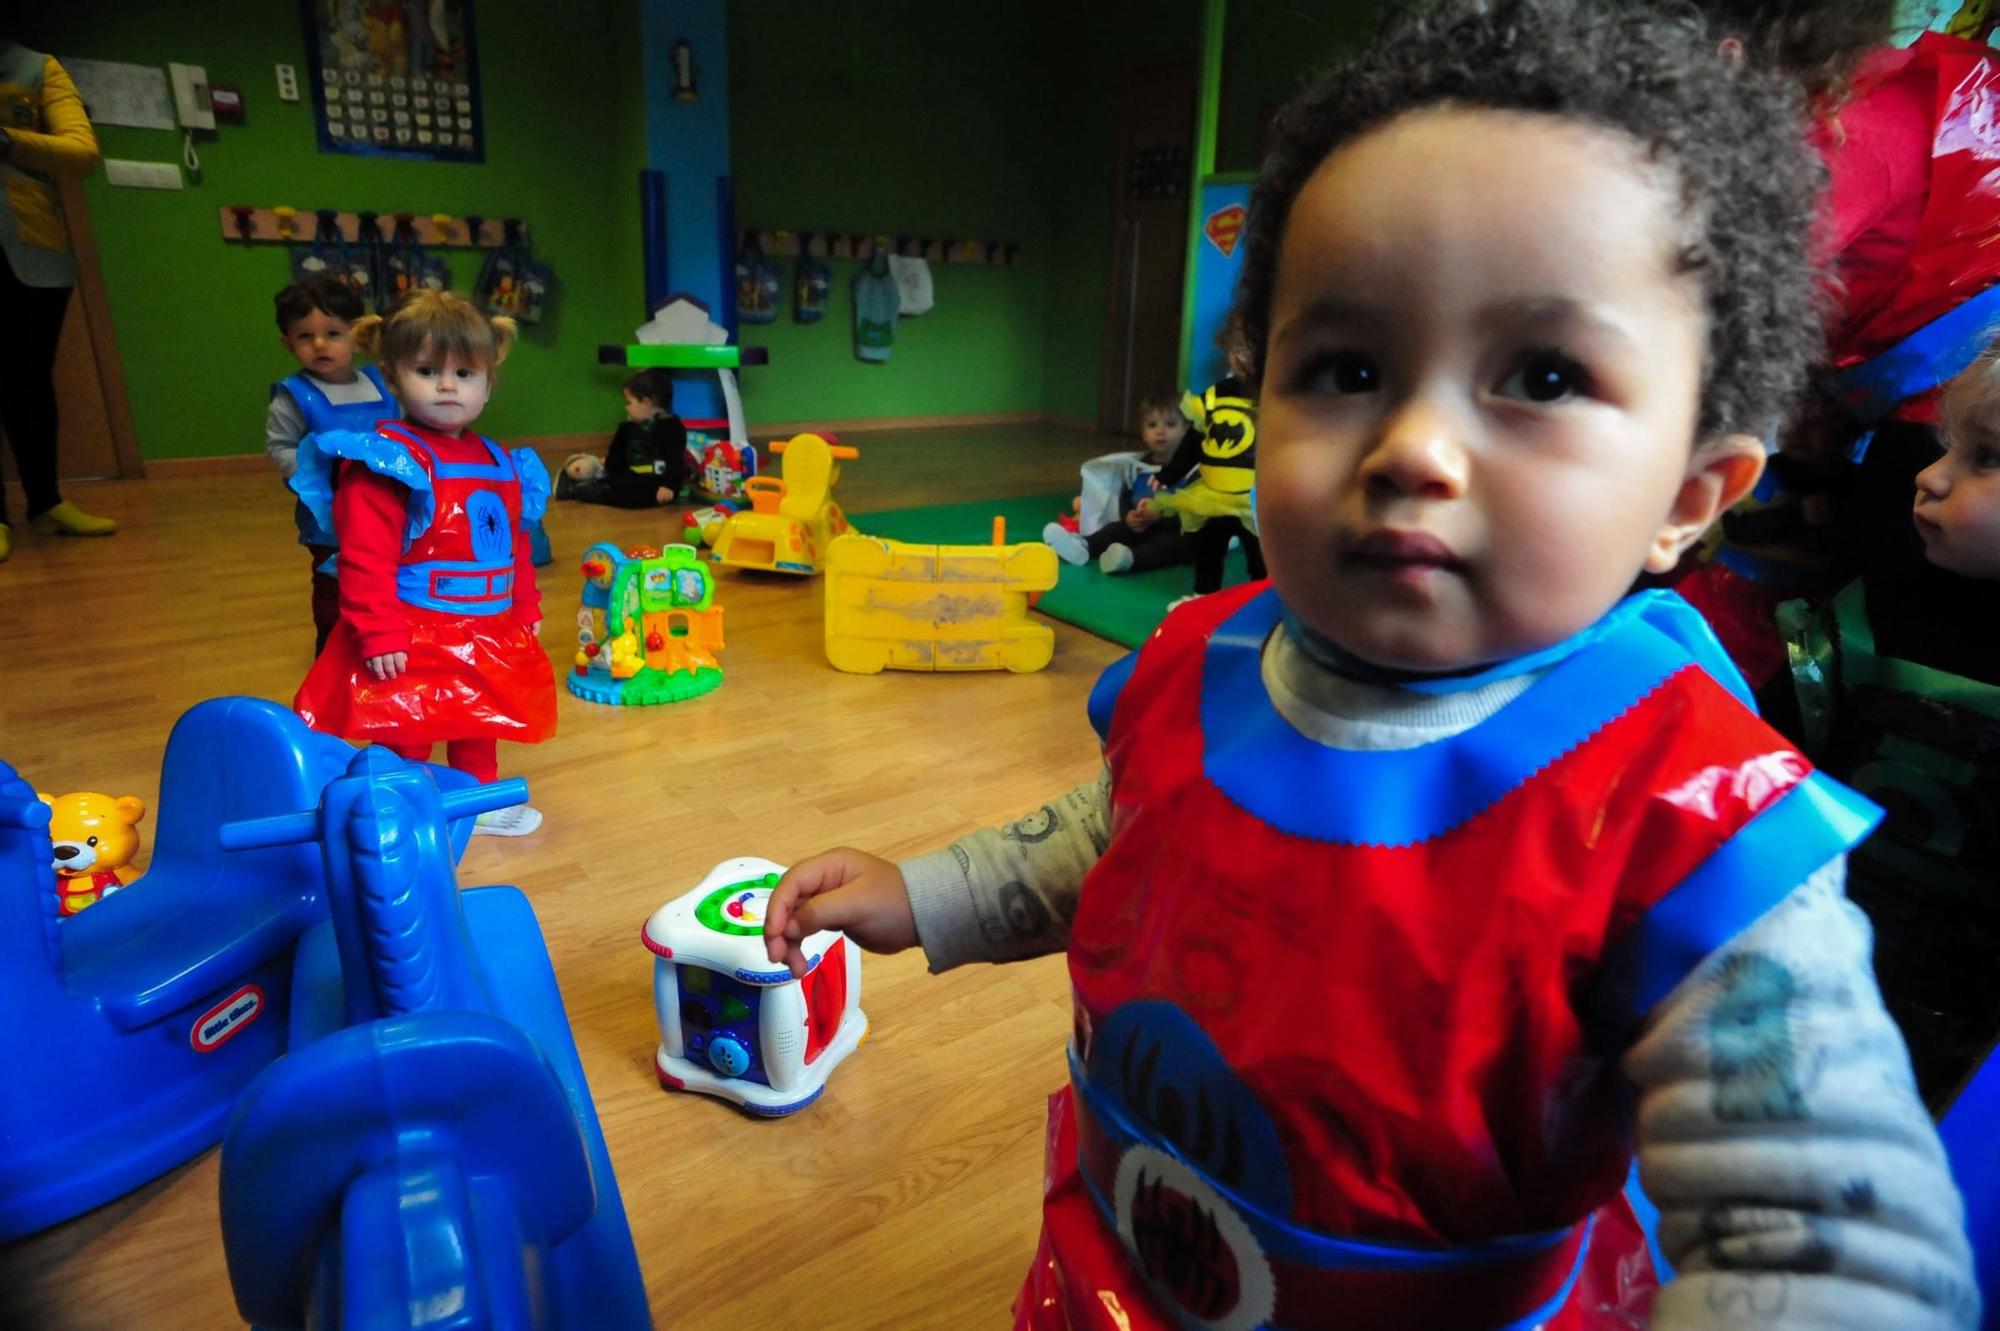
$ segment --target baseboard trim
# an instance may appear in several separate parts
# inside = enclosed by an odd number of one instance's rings
[[[853,433],[858,434],[907,430],[1049,423],[1053,419],[1045,412],[1019,412],[973,413],[779,422],[750,422],[747,427],[754,440],[782,438],[808,431],[828,431],[838,434]]]
[[[275,472],[276,468],[268,456],[260,452],[252,454],[222,455],[197,457],[149,458],[144,461],[148,480],[190,478],[261,471]]]

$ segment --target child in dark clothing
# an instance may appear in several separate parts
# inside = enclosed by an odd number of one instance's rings
[[[1044,529],[1043,538],[1068,564],[1081,565],[1094,560],[1106,574],[1139,573],[1189,562],[1193,550],[1175,518],[1162,512],[1154,498],[1161,489],[1156,474],[1170,460],[1187,425],[1174,395],[1161,393],[1146,397],[1139,402],[1143,454],[1117,453],[1093,459],[1084,466],[1084,493],[1074,503],[1081,524],[1091,529],[1084,535],[1053,522]]]
[[[566,461],[557,496],[625,508],[646,508],[674,503],[687,478],[686,431],[680,419],[671,412],[673,385],[666,370],[645,368],[629,378],[622,389],[627,419],[615,434],[602,463],[584,453]]]

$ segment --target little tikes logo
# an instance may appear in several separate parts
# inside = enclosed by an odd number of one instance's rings
[[[1203,232],[1207,239],[1219,249],[1225,258],[1232,256],[1247,216],[1247,208],[1241,204],[1232,204],[1209,215],[1203,226]]]
[[[190,1045],[196,1052],[205,1054],[213,1052],[254,1022],[265,1009],[265,996],[263,990],[255,985],[244,985],[202,1014],[190,1030]]]

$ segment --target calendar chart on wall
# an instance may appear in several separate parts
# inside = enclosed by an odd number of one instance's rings
[[[473,21],[473,0],[301,0],[319,150],[472,163],[484,161],[484,136]]]

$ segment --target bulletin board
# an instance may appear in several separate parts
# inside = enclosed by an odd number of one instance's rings
[[[301,0],[319,151],[469,163],[484,162],[484,125],[479,86],[472,0]]]

